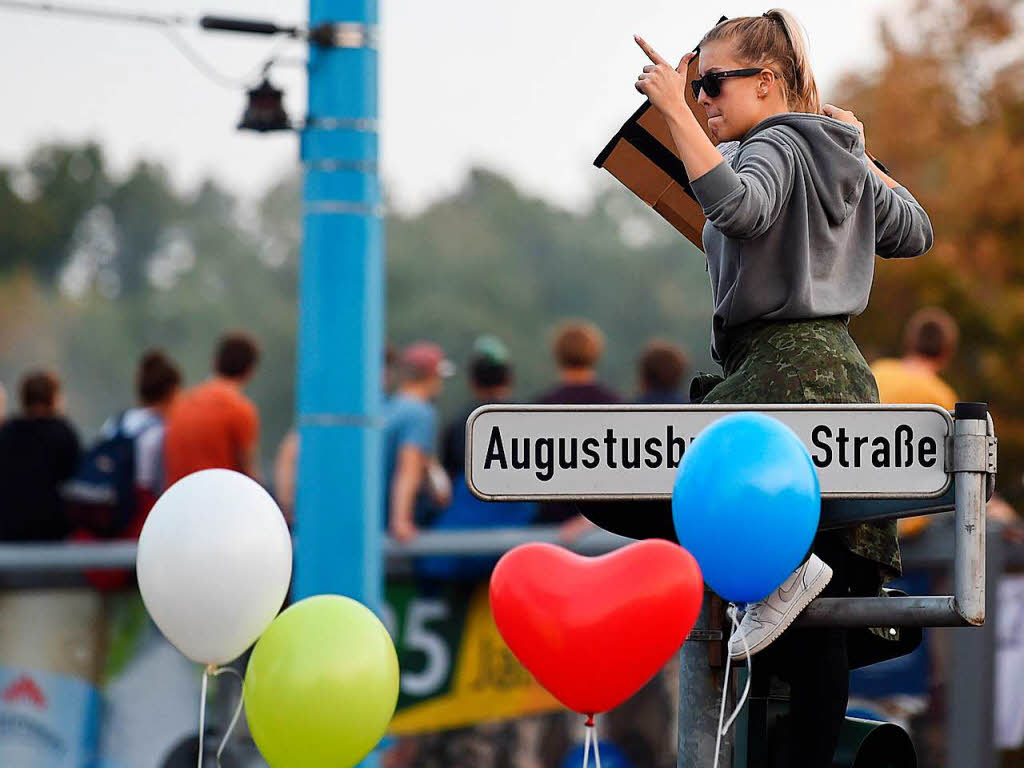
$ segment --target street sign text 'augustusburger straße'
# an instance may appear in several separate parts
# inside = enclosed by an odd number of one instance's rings
[[[813,405],[809,406],[562,406],[492,405],[477,409],[467,421],[467,480],[472,491],[487,500],[558,499],[669,498],[679,462],[697,435],[712,422],[737,411],[755,410],[784,422],[804,442],[818,473],[823,496],[837,498],[905,497],[920,498],[938,497],[948,489],[947,439],[952,433],[952,420],[948,412],[936,406]]]

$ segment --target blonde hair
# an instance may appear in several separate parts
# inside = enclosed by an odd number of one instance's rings
[[[803,29],[793,14],[783,9],[773,8],[761,16],[739,17],[721,22],[709,31],[700,42],[701,46],[714,41],[724,40],[732,42],[737,59],[749,66],[762,66],[773,71],[779,78],[785,99],[791,111],[817,114],[821,112],[820,98],[817,85],[811,69],[806,40]]]

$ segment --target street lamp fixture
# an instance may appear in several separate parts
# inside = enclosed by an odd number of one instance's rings
[[[265,74],[262,81],[256,88],[248,90],[248,98],[245,110],[238,126],[239,130],[250,130],[262,133],[275,131],[292,130],[292,125],[283,104],[283,91],[273,86]]]

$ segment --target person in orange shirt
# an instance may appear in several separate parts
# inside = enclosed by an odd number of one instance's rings
[[[180,395],[175,401],[167,418],[165,445],[166,480],[168,485],[193,472],[213,468],[232,469],[259,480],[257,457],[259,429],[259,414],[257,408],[242,392],[254,373],[259,357],[259,347],[253,339],[244,333],[227,333],[219,340],[214,357],[214,375],[206,381]]]
[[[956,392],[938,375],[949,366],[955,354],[959,336],[958,324],[948,313],[936,306],[919,309],[909,320],[904,333],[904,353],[901,358],[879,359],[871,367],[878,386],[880,402],[886,404],[935,404],[952,411],[958,399]],[[930,516],[917,516],[899,520],[899,532],[902,537],[913,537],[922,532],[930,521]]]

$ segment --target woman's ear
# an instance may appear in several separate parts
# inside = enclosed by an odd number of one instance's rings
[[[757,94],[759,98],[766,98],[775,80],[775,74],[770,70],[765,69],[758,75]]]

